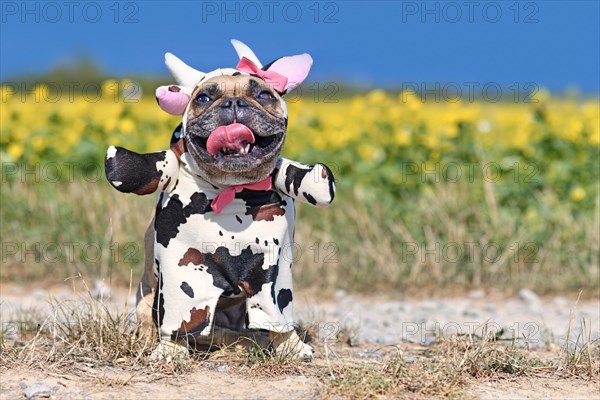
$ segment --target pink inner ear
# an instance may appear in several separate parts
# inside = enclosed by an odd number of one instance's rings
[[[180,91],[178,92],[171,91],[164,88],[159,88],[156,93],[156,97],[159,105],[161,109],[170,114],[175,115],[182,115],[185,111],[190,99],[186,94]]]
[[[281,58],[273,63],[267,70],[276,72],[288,78],[288,82],[285,87],[285,91],[302,83],[306,78],[310,70],[313,61],[311,56],[305,53],[300,55],[290,56]]]

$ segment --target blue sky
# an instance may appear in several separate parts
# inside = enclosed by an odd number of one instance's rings
[[[309,52],[315,61],[310,77],[315,81],[336,80],[371,86],[395,86],[454,82],[460,85],[496,83],[505,86],[533,84],[559,92],[574,86],[587,93],[598,93],[600,85],[600,1],[428,1],[395,1],[376,2],[342,1],[307,2],[267,1],[232,2],[212,1],[197,2],[123,1],[68,2],[64,1],[40,2],[2,1],[0,76],[4,80],[23,72],[43,72],[57,65],[70,62],[83,53],[90,55],[108,72],[120,76],[131,74],[166,74],[162,55],[169,50],[198,69],[205,70],[235,65],[237,59],[228,39],[237,38],[247,43],[265,63],[280,56]]]

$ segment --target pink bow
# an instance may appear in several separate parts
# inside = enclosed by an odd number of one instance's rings
[[[235,185],[231,187],[224,190],[215,197],[211,204],[211,207],[215,213],[220,214],[224,207],[228,205],[235,197],[235,193],[241,192],[243,189],[256,190],[258,191],[263,190],[267,190],[271,189],[272,181],[271,175],[261,181],[249,184]]]
[[[274,71],[265,70],[265,71],[257,67],[252,61],[245,57],[242,57],[236,67],[240,71],[255,75],[261,78],[273,86],[273,87],[277,92],[282,93],[285,89],[286,85],[288,81],[288,78]]]

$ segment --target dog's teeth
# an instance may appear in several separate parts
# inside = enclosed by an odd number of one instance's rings
[[[222,150],[222,152],[226,154],[227,152],[227,148],[223,147]]]
[[[244,151],[245,153],[249,153],[250,149],[250,146],[252,146],[248,143],[245,148]]]

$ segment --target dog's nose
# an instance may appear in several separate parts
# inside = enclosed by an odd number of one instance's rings
[[[227,99],[222,102],[220,106],[220,107],[225,108],[231,108],[234,104],[238,107],[248,107],[249,103],[245,100],[241,98],[234,97],[234,98]]]

